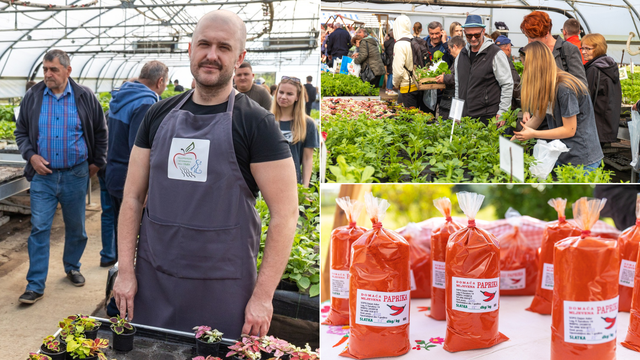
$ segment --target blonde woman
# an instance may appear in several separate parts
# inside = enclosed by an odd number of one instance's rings
[[[305,114],[305,106],[306,92],[299,78],[293,77],[283,76],[281,81],[276,90],[276,101],[273,102],[271,110],[279,124],[282,133],[289,144],[296,169],[298,182],[308,187],[310,182],[313,165],[313,157],[314,149],[319,147],[318,133],[314,121]]]
[[[593,171],[599,167],[603,158],[603,153],[599,145],[592,102],[585,84],[573,75],[559,69],[555,64],[555,60],[549,48],[541,42],[535,41],[527,45],[521,86],[522,90],[521,95],[522,106],[525,112],[523,120],[523,130],[515,133],[515,138],[522,140],[536,138],[549,140],[560,139],[571,150],[560,155],[556,165],[570,164],[575,165],[584,165],[585,170]],[[549,130],[536,130],[548,111],[553,115],[549,124]]]
[[[458,22],[452,22],[450,26],[450,29],[449,34],[451,38],[458,36],[464,37],[463,31],[462,24]]]

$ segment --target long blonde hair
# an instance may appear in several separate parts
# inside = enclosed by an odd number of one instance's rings
[[[521,101],[523,110],[539,118],[544,118],[549,102],[553,111],[555,103],[558,86],[563,83],[566,86],[578,96],[582,94],[587,94],[587,88],[585,84],[573,75],[558,68],[552,53],[548,46],[539,41],[535,41],[526,46],[526,52],[524,58],[524,68],[521,86]]]
[[[293,119],[291,127],[292,135],[292,144],[304,141],[306,139],[307,129],[305,106],[305,100],[307,97],[304,86],[299,82],[289,79],[282,79],[280,83],[278,84],[275,97],[272,103],[271,111],[275,116],[276,121],[280,122],[282,115],[282,111],[277,99],[280,87],[284,83],[294,85],[298,91],[298,99],[293,106]]]

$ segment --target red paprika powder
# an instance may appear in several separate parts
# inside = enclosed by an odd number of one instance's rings
[[[457,194],[460,207],[468,218],[468,226],[459,230],[450,236],[447,246],[445,271],[446,279],[446,314],[447,326],[444,349],[453,352],[491,347],[509,339],[498,331],[500,268],[500,248],[497,239],[492,234],[475,226],[475,217],[482,204],[484,196],[475,193],[461,192]]]
[[[640,239],[640,194],[637,194],[635,215],[636,213],[636,225],[630,227],[623,232],[618,239],[618,245],[620,252],[621,264],[620,262],[619,286],[619,294],[620,298],[619,307],[619,311],[629,312],[631,308],[632,297],[634,290],[634,279]]]
[[[626,348],[640,352],[640,266],[636,266],[635,270],[634,287],[634,293],[630,313],[630,321],[625,341],[621,343]],[[636,261],[636,262],[640,262],[640,252]]]
[[[558,220],[549,223],[545,228],[539,255],[539,270],[536,282],[536,291],[530,307],[525,310],[547,315],[551,315],[551,306],[553,298],[553,286],[554,280],[553,269],[554,247],[557,242],[569,237],[581,235],[581,230],[571,223],[566,221],[565,212],[567,199],[557,198],[548,200],[548,204],[554,208],[558,214]]]
[[[410,273],[411,287],[411,299],[422,298],[431,298],[431,262],[430,249],[420,245],[421,241],[420,237],[423,233],[422,228],[418,225],[414,223],[409,223],[399,234],[403,236],[410,246],[410,259],[411,269]]]
[[[619,252],[617,241],[594,237],[589,233],[607,199],[593,199],[581,198],[573,205],[574,219],[583,232],[580,236],[567,238],[555,244],[554,265],[554,282],[552,312],[551,360],[594,359],[614,359],[616,354],[618,299]]]
[[[349,325],[349,273],[351,249],[352,245],[359,237],[365,233],[367,229],[356,225],[356,221],[360,214],[363,206],[361,202],[344,197],[336,199],[336,202],[344,211],[349,223],[347,226],[338,227],[332,231],[330,242],[330,272],[331,306],[328,316],[322,324],[329,325]]]
[[[429,316],[434,319],[439,320],[446,320],[446,308],[445,297],[446,293],[445,286],[446,281],[445,272],[446,249],[449,236],[464,227],[451,219],[451,203],[450,199],[443,197],[433,201],[435,206],[441,214],[445,217],[446,221],[442,226],[435,229],[432,234],[431,239],[432,269],[431,267],[431,308]]]
[[[538,272],[538,249],[526,238],[520,230],[522,216],[515,210],[510,207],[504,217],[513,228],[509,231],[497,238],[500,246],[500,295],[534,295],[536,286],[536,280]]]
[[[410,301],[410,246],[404,238],[394,231],[383,228],[381,223],[389,205],[386,200],[378,199],[367,193],[365,197],[366,209],[374,227],[361,236],[352,246],[350,274],[350,331],[348,348],[339,355],[359,359],[401,355],[410,351],[409,331]]]

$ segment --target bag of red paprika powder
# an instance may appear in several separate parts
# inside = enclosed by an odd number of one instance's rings
[[[505,214],[505,218],[509,224],[513,227],[512,231],[507,232],[498,237],[500,248],[500,295],[535,295],[536,281],[538,273],[538,248],[531,244],[531,241],[525,238],[523,234],[520,230],[522,223],[521,219],[522,217],[516,210],[509,208]]]
[[[387,201],[373,197],[370,192],[365,195],[366,209],[374,227],[361,236],[352,246],[350,274],[350,330],[348,347],[339,355],[359,359],[402,355],[410,350],[409,332],[410,298],[410,252],[409,245],[403,237],[394,231],[383,228],[382,221],[389,206]]]
[[[549,223],[545,228],[539,255],[539,268],[536,284],[536,292],[531,304],[526,310],[547,315],[551,315],[551,306],[553,298],[553,288],[554,280],[553,267],[554,247],[557,242],[573,236],[579,236],[582,231],[572,224],[566,221],[565,212],[567,199],[557,198],[548,200],[548,204],[556,210],[558,214],[558,220]]]
[[[475,226],[475,217],[482,204],[484,196],[475,193],[461,192],[457,194],[460,207],[468,218],[468,226],[459,230],[450,236],[447,246],[445,271],[446,279],[446,314],[447,326],[444,349],[451,352],[476,349],[487,348],[508,340],[509,339],[498,331],[500,270],[500,248],[497,239],[492,234]]]
[[[351,249],[353,243],[368,230],[355,224],[362,210],[363,204],[355,200],[350,200],[349,197],[335,199],[338,206],[342,208],[348,220],[349,224],[345,226],[338,227],[331,232],[330,251],[331,261],[330,265],[331,291],[331,306],[328,316],[322,324],[329,325],[349,325],[349,273]]]
[[[422,298],[431,298],[431,260],[430,249],[419,245],[422,242],[420,238],[424,232],[420,226],[414,223],[409,223],[401,232],[397,232],[410,244],[410,263],[411,269],[410,273],[411,287],[411,299]]]
[[[630,227],[624,231],[620,235],[618,239],[618,245],[620,252],[621,261],[620,265],[619,284],[619,311],[629,312],[631,308],[632,297],[634,290],[634,278],[636,266],[636,262],[638,257],[638,250],[640,239],[640,194],[637,194],[636,203],[636,225]]]
[[[625,341],[621,343],[625,348],[640,352],[640,266],[636,266],[635,270],[634,289],[630,313],[630,321]],[[635,263],[640,262],[640,251],[639,253]]]
[[[619,251],[617,241],[591,236],[590,229],[597,220],[607,199],[594,199],[580,198],[573,206],[574,219],[582,231],[580,236],[567,238],[555,244],[554,261],[554,287],[553,292],[551,338],[551,360],[592,359],[615,359],[616,351],[618,300]]]
[[[431,281],[431,308],[429,316],[434,319],[439,320],[446,320],[446,307],[445,298],[446,292],[445,285],[446,281],[445,272],[445,266],[447,243],[450,235],[463,228],[463,226],[453,221],[451,217],[451,202],[449,198],[444,197],[433,200],[434,205],[445,218],[446,222],[442,226],[435,229],[432,234],[431,240],[432,267],[431,272],[432,276]]]

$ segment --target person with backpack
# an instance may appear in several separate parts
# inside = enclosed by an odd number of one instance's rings
[[[619,129],[622,98],[621,85],[619,75],[618,66],[615,60],[611,57],[606,55],[607,49],[607,44],[603,35],[594,33],[585,35],[582,40],[581,45],[583,57],[587,62],[585,66],[589,92],[593,104],[598,136],[601,146],[607,143],[616,142]]]
[[[485,26],[482,22],[482,18],[478,15],[469,15],[463,27],[468,42],[457,57],[454,64],[455,84],[455,99],[465,100],[462,115],[480,119],[485,125],[489,125],[493,118],[499,119],[501,114],[505,112],[510,108],[513,93],[514,83],[508,59],[505,53],[489,38],[485,37]],[[503,120],[498,122],[499,127],[505,124]]]
[[[429,111],[422,100],[423,92],[418,90],[417,83],[414,72],[414,66],[424,66],[424,60],[427,55],[426,44],[423,39],[413,36],[411,22],[408,16],[404,15],[400,15],[396,20],[394,24],[395,35],[397,40],[394,46],[394,53],[392,69],[393,71],[393,88],[399,90],[398,98],[397,102],[408,108],[417,108],[423,111]]]
[[[375,75],[373,79],[367,82],[379,89],[382,76],[385,74],[385,70],[380,51],[380,47],[377,40],[369,34],[367,32],[364,28],[361,28],[356,31],[356,36],[361,36],[362,38],[359,45],[358,50],[353,56],[353,60],[356,64],[360,64],[363,68],[368,65]]]

